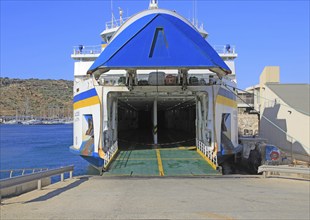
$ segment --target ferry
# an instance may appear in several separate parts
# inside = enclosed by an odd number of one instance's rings
[[[74,47],[71,57],[75,60],[74,67],[74,130],[73,144],[70,148],[72,152],[77,153],[100,171],[106,171],[120,149],[135,146],[153,149],[185,146],[195,146],[199,154],[203,156],[212,168],[217,170],[245,149],[240,144],[238,138],[235,61],[237,54],[233,45],[211,46],[207,41],[208,34],[203,27],[193,23],[176,12],[158,8],[158,0],[151,0],[148,9],[138,13],[125,20],[121,9],[120,18],[107,23],[101,37],[104,43],[99,46],[89,46],[79,45]]]

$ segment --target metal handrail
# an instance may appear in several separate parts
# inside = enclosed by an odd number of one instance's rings
[[[129,17],[124,17],[126,18],[116,19],[111,20],[113,21],[106,22],[106,30],[108,30],[116,27],[120,27],[125,21],[129,19]]]
[[[82,54],[83,55],[96,54],[100,54],[102,51],[103,50],[102,45],[78,45],[79,46],[73,46],[73,54],[76,55]],[[217,53],[222,54],[235,54],[236,52],[236,47],[233,45],[231,45],[229,51],[227,48],[226,50],[226,45],[214,45],[213,48]],[[80,48],[82,46],[81,50]]]
[[[118,146],[116,142],[109,150],[105,155],[104,158],[104,168],[107,168],[112,160],[113,158],[116,154],[118,150]]]
[[[61,181],[65,180],[64,179],[64,173],[69,172],[70,174],[70,178],[72,178],[72,174],[74,167],[73,165],[69,166],[68,166],[55,169],[51,169],[47,171],[41,171],[36,173],[28,174],[21,176],[14,177],[0,180],[0,188],[1,190],[9,187],[15,186],[26,183],[38,180],[38,189],[41,189],[41,180],[45,178],[51,177],[57,175],[61,175]]]
[[[230,45],[230,47],[231,48],[227,49],[226,45],[213,45],[213,49],[218,53],[223,54],[235,54],[236,50],[236,49],[235,45]]]
[[[214,155],[214,151],[213,153],[214,148],[206,146],[204,143],[198,140],[197,139],[198,144],[197,145],[197,149],[204,155],[208,158],[215,168],[218,167],[217,155]]]
[[[27,174],[43,171],[45,171],[49,169],[47,168],[24,168],[22,169],[14,169],[4,170],[0,170],[0,173],[9,173],[9,178],[11,178],[15,175],[13,174],[16,173],[20,174],[15,176],[21,176]]]
[[[73,49],[73,54],[75,55],[80,54],[84,55],[95,54],[100,54],[102,51],[102,45],[89,45],[83,46],[85,45],[82,45],[78,46],[74,46]]]

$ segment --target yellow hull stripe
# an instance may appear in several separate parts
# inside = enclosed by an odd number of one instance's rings
[[[236,108],[237,108],[237,103],[236,101],[226,97],[219,95],[218,95],[216,99],[216,103],[231,107]]]
[[[100,103],[99,98],[98,96],[95,96],[88,98],[74,103],[73,106],[74,110],[76,110],[80,108],[86,107],[98,104]]]
[[[159,174],[160,176],[164,176],[164,172],[161,158],[160,152],[157,148],[156,151],[156,152],[158,164]]]

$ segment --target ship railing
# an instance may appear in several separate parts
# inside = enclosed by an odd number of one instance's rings
[[[236,53],[236,49],[235,45],[214,45],[213,48],[218,54],[234,54]]]
[[[102,50],[104,44],[102,45],[96,45],[86,46],[82,45],[74,46],[73,49],[73,53],[74,55],[81,54],[99,54],[103,51]]]
[[[100,45],[82,45],[74,46],[73,49],[73,53],[74,55],[81,54],[100,54],[102,51],[106,46],[106,44],[102,44]],[[214,45],[213,48],[217,53],[222,54],[234,54],[236,53],[236,49],[234,45]]]
[[[124,17],[126,18],[116,19],[111,20],[113,21],[106,22],[106,27],[105,25],[106,30],[108,30],[114,28],[119,27],[127,20],[128,20],[129,17]]]
[[[107,168],[112,160],[113,158],[116,154],[118,150],[118,147],[117,140],[112,146],[106,153],[104,156],[104,168]]]
[[[218,155],[214,154],[214,149],[210,146],[205,145],[202,141],[198,140],[197,141],[197,150],[199,153],[204,155],[206,160],[207,160],[209,164],[214,168],[212,169],[217,169],[218,165],[217,156]]]

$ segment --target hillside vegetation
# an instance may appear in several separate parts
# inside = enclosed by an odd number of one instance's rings
[[[72,117],[73,82],[74,81],[59,80],[24,79],[11,79],[6,77],[4,78],[0,77],[0,116],[16,116],[14,115],[27,116],[58,117]]]

